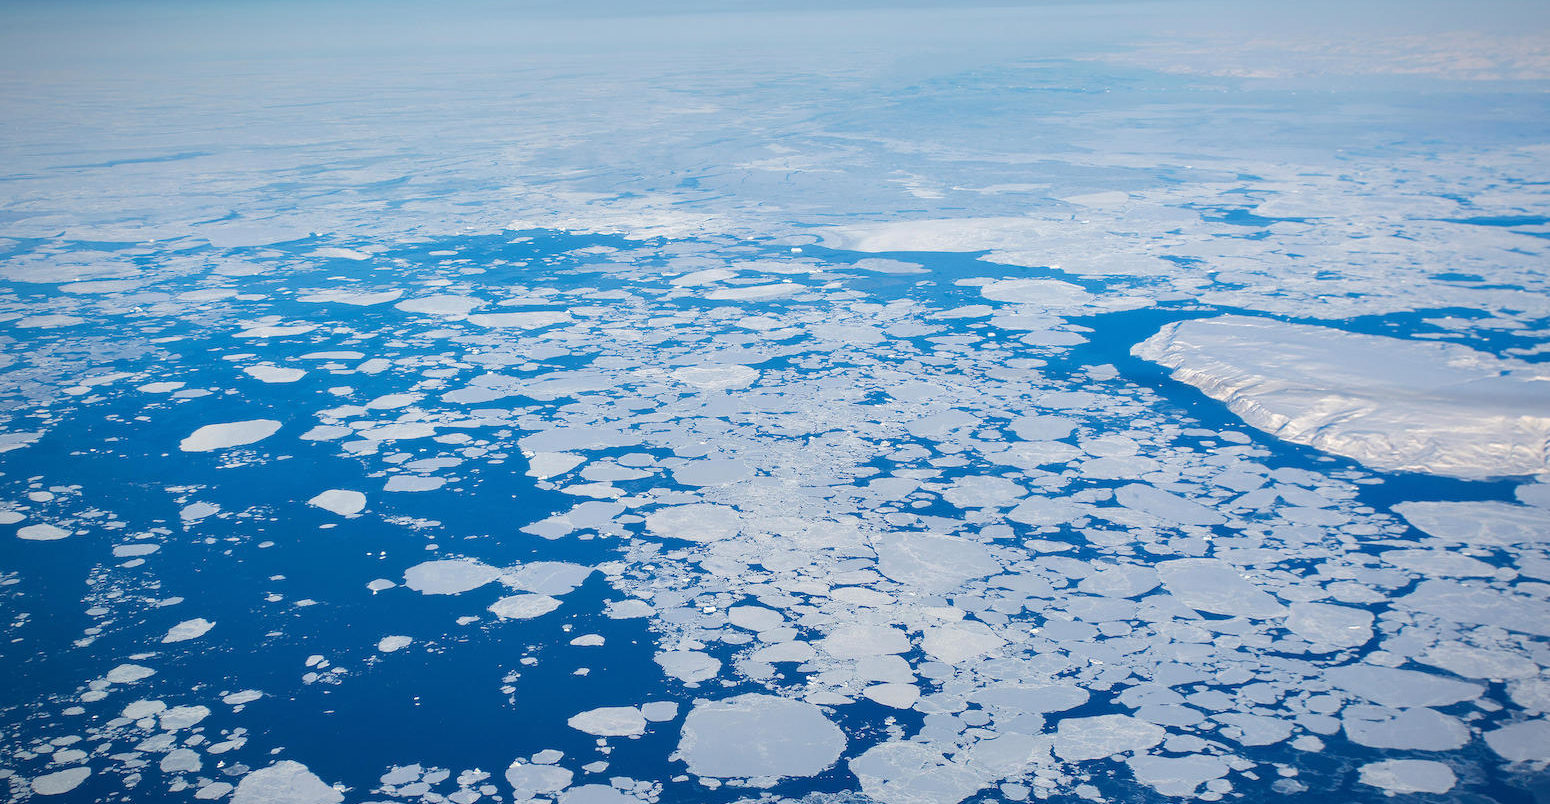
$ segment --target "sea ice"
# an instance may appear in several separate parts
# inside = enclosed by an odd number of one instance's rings
[[[19,528],[16,535],[23,540],[40,541],[49,541],[63,539],[71,535],[70,531],[45,523],[36,523]]]
[[[559,607],[561,603],[558,599],[543,594],[518,594],[501,598],[487,608],[502,619],[532,619],[548,613]]]
[[[180,442],[180,450],[187,452],[197,452],[210,451],[254,443],[272,435],[280,429],[281,423],[277,421],[264,419],[215,424],[202,426]]]
[[[344,516],[354,515],[364,509],[366,502],[366,496],[359,491],[336,489],[328,489],[309,499],[307,504]]]
[[[635,707],[621,706],[623,707],[602,707],[582,712],[568,719],[567,724],[577,730],[597,736],[637,736],[644,733],[647,721],[641,711]]]
[[[1407,760],[1401,759],[1376,762],[1362,766],[1359,771],[1359,782],[1379,788],[1388,793],[1401,795],[1415,793],[1443,794],[1452,789],[1456,783],[1456,776],[1449,766],[1440,762],[1425,760]]]
[[[43,775],[33,779],[31,785],[33,792],[39,795],[48,796],[59,795],[70,792],[80,785],[91,773],[91,768],[82,766],[67,769]]]
[[[423,562],[405,570],[405,585],[423,594],[457,594],[477,588],[493,581],[500,576],[500,570],[473,559],[446,559]]]
[[[202,618],[196,618],[181,622],[173,626],[163,638],[161,642],[166,643],[180,642],[195,639],[202,636],[216,624]]]
[[[830,767],[845,748],[847,741],[842,731],[814,704],[758,693],[750,693],[723,700],[697,703],[684,720],[678,754],[697,776],[724,778],[774,777],[802,777],[815,775]]]
[[[238,784],[231,800],[231,804],[339,804],[344,796],[315,775],[306,766],[291,760],[283,760],[265,768],[248,773]]]
[[[1542,365],[1502,359],[1455,344],[1364,335],[1323,327],[1236,315],[1171,323],[1131,350],[1135,355],[1173,369],[1173,377],[1221,401],[1250,425],[1284,439],[1342,455],[1382,470],[1423,472],[1471,479],[1550,472],[1550,371]]]
[[[1098,759],[1122,752],[1144,751],[1161,742],[1165,734],[1161,727],[1126,715],[1115,714],[1062,719],[1057,728],[1054,751],[1060,758],[1070,762]]]

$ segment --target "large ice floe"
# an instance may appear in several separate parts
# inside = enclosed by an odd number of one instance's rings
[[[1248,424],[1287,440],[1348,457],[1378,469],[1477,478],[1550,473],[1550,368],[1515,360],[1501,359],[1461,345],[1353,333],[1325,327],[1238,316],[1171,323],[1132,350],[1135,355],[1172,369],[1172,377],[1222,401]]]

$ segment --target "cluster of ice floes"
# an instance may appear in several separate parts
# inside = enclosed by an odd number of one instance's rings
[[[51,434],[109,419],[151,448],[96,444],[156,469],[164,513],[95,511],[79,487],[28,479],[0,516],[30,552],[61,548],[93,554],[85,633],[69,648],[115,656],[30,704],[7,706],[5,774],[13,798],[129,788],[132,796],[318,804],[347,800],[629,802],[792,798],[850,787],[883,804],[1036,799],[1438,793],[1477,788],[1485,774],[1535,773],[1550,761],[1550,492],[1523,484],[1516,500],[1414,500],[1381,508],[1361,491],[1388,480],[1361,467],[1280,450],[1207,411],[1195,417],[1082,346],[1113,334],[1110,315],[1168,301],[1136,290],[1023,275],[982,262],[962,276],[879,259],[850,265],[795,255],[722,259],[723,246],[619,244],[550,256],[528,285],[462,271],[512,268],[498,255],[429,265],[411,287],[382,287],[365,275],[329,288],[257,272],[211,282],[243,293],[209,295],[188,323],[229,357],[197,370],[140,350],[145,367],[94,385],[56,383],[71,412],[46,414]],[[1230,317],[1169,326],[1139,350],[1222,398],[1252,426],[1381,468],[1415,468],[1467,477],[1538,472],[1525,431],[1539,421],[1536,370],[1464,350]],[[330,776],[327,757],[285,754],[287,727],[255,709],[390,677],[436,686],[413,662],[466,655],[489,680],[489,706],[510,714],[514,738],[474,747],[480,768],[446,769],[412,755],[382,757],[380,779]],[[614,646],[649,637],[655,644],[630,674],[650,689],[551,699],[532,674],[557,663],[616,672]],[[200,654],[262,663],[264,646],[283,646],[284,673],[243,684],[240,670],[201,679]],[[0,587],[40,607],[44,598],[27,557]],[[241,602],[186,611],[219,600],[190,587],[189,565]],[[403,259],[386,250],[330,257],[364,264]],[[284,500],[249,486],[284,472]],[[517,727],[559,705],[549,733]],[[402,738],[406,755],[441,738],[420,732]],[[1470,402],[1471,391],[1512,402],[1500,412]],[[322,561],[330,581],[290,591]],[[656,750],[645,772],[619,756]],[[320,718],[302,728],[351,729]]]
[[[1134,354],[1172,369],[1174,377],[1223,402],[1247,423],[1283,439],[1353,458],[1378,469],[1433,473],[1468,478],[1550,474],[1550,367],[1492,356],[1460,345],[1356,334],[1326,327],[1285,323],[1267,319],[1231,316],[1170,324],[1133,350]]]

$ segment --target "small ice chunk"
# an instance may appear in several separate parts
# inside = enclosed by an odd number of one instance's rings
[[[196,618],[181,622],[173,626],[163,638],[162,643],[173,643],[191,640],[202,636],[212,628],[215,623],[201,618]]]
[[[262,691],[250,689],[236,692],[227,695],[222,698],[223,703],[234,706],[243,705],[261,699],[264,694]]]
[[[567,724],[573,729],[597,736],[637,736],[644,733],[646,726],[646,720],[640,709],[635,707],[621,706],[619,707],[602,707],[582,712],[568,719]]]
[[[201,452],[222,449],[254,443],[272,435],[280,429],[281,422],[265,419],[257,419],[235,422],[214,424],[202,426],[180,442],[180,450],[187,452]]]
[[[411,644],[413,640],[411,637],[402,635],[392,635],[381,638],[377,644],[377,651],[384,653],[389,653],[397,651]]]
[[[548,613],[558,608],[561,603],[558,599],[546,595],[525,593],[504,597],[489,606],[487,609],[502,619],[532,619]]]
[[[23,540],[42,541],[49,541],[63,539],[71,535],[71,532],[47,523],[37,523],[19,528],[16,535]]]
[[[724,700],[699,703],[690,711],[683,724],[678,752],[690,771],[698,776],[715,778],[802,777],[817,775],[833,765],[848,743],[842,731],[814,704],[758,693],[749,693]]]
[[[676,702],[668,701],[656,701],[643,704],[640,708],[645,719],[649,722],[665,722],[673,720],[677,715],[679,707]]]
[[[366,502],[366,496],[359,491],[336,489],[327,489],[307,501],[309,505],[323,509],[342,516],[354,515],[364,509]]]
[[[88,766],[70,768],[36,777],[32,781],[31,786],[34,793],[44,796],[62,795],[75,789],[89,777],[92,771]]]
[[[1427,760],[1401,760],[1378,761],[1362,766],[1359,771],[1359,781],[1363,784],[1380,788],[1391,794],[1429,793],[1434,794],[1446,793],[1456,785],[1456,776],[1450,767],[1444,763]]]
[[[292,760],[283,760],[265,768],[248,773],[239,783],[229,804],[339,804],[344,796],[311,772],[306,766]]]

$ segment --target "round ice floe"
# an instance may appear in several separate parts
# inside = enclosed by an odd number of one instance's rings
[[[565,473],[585,462],[585,457],[569,453],[547,452],[533,454],[529,460],[529,475],[540,479],[544,479]]]
[[[1123,507],[1151,515],[1168,523],[1186,525],[1216,525],[1225,521],[1225,517],[1209,508],[1153,486],[1138,483],[1124,486],[1115,490],[1115,500]]]
[[[308,500],[308,504],[343,516],[353,515],[364,509],[366,502],[366,497],[363,493],[351,490],[328,489]]]
[[[1005,640],[998,636],[984,623],[971,621],[946,623],[925,629],[921,642],[922,650],[937,660],[950,665],[957,665],[969,659],[988,654],[1005,644]]]
[[[23,540],[42,541],[49,541],[63,539],[69,536],[71,532],[50,524],[38,523],[19,528],[16,535]]]
[[[411,637],[402,635],[392,635],[381,638],[377,645],[377,651],[384,653],[388,653],[395,652],[411,644],[413,640]]]
[[[847,740],[840,730],[816,705],[754,692],[724,700],[697,704],[684,720],[678,753],[692,773],[700,776],[724,778],[773,777],[802,777],[815,775],[830,767],[844,750]]]
[[[202,636],[212,628],[215,623],[201,618],[195,618],[178,623],[171,628],[161,641],[165,643],[173,643],[195,639]]]
[[[1102,715],[1092,717],[1063,719],[1059,724],[1054,745],[1054,753],[1064,760],[1073,762],[1097,759],[1128,751],[1143,751],[1161,742],[1165,733],[1161,727],[1126,715]]]
[[[1484,738],[1488,746],[1499,755],[1508,760],[1516,762],[1523,761],[1541,762],[1550,761],[1550,720],[1537,719],[1512,724],[1484,734]]]
[[[283,760],[270,766],[247,774],[237,786],[230,804],[337,804],[343,800],[343,796],[299,762]]]
[[[911,649],[909,638],[902,629],[884,625],[853,624],[840,626],[826,636],[820,643],[826,652],[837,658],[854,658],[905,653]]]
[[[196,452],[209,451],[254,443],[272,435],[280,429],[281,423],[277,421],[264,419],[251,420],[207,425],[199,428],[180,442],[180,450],[187,452]]]
[[[716,486],[723,486],[743,480],[753,475],[754,470],[746,464],[735,459],[723,458],[713,458],[701,460],[689,461],[673,469],[673,479],[681,485],[697,487]]]
[[[1227,775],[1229,767],[1225,761],[1217,757],[1197,754],[1179,757],[1138,756],[1130,758],[1127,762],[1139,782],[1149,785],[1163,795],[1179,797],[1192,796],[1201,784]]]
[[[889,742],[877,745],[849,762],[849,767],[859,780],[864,793],[872,799],[890,804],[935,804],[939,802],[959,802],[983,788],[987,782],[979,773],[948,760],[942,753],[922,744],[909,742]]]
[[[505,772],[505,778],[514,789],[514,802],[524,802],[539,796],[553,795],[569,786],[573,776],[572,771],[549,764],[531,764],[518,758]]]
[[[874,544],[879,560],[879,571],[891,579],[929,591],[943,592],[950,591],[968,580],[985,576],[999,571],[999,567],[982,544],[955,537],[922,533],[898,533],[882,537]]]
[[[659,509],[646,516],[646,528],[656,535],[704,543],[729,538],[736,535],[742,529],[742,520],[737,511],[729,506],[705,503],[696,503]]]
[[[981,287],[981,294],[986,300],[1039,306],[1049,308],[1059,308],[1080,307],[1092,301],[1093,295],[1073,284],[1053,279],[1005,279],[992,282]]]
[[[111,683],[120,684],[132,683],[154,675],[156,671],[148,667],[127,663],[116,666],[105,675],[105,680]]]
[[[1372,637],[1373,615],[1367,611],[1336,605],[1312,602],[1295,602],[1290,607],[1291,613],[1286,622],[1287,628],[1316,647],[1325,649],[1354,647],[1366,644]]]
[[[688,366],[676,369],[673,373],[674,378],[683,383],[704,390],[722,390],[739,389],[749,386],[759,378],[760,372],[747,365],[730,364],[732,365],[710,365]]]
[[[487,608],[502,619],[532,619],[548,613],[559,607],[561,602],[556,598],[540,594],[517,594],[501,598]]]
[[[566,791],[559,797],[559,804],[640,804],[640,800],[624,793],[608,785],[600,784],[588,784],[575,787]]]
[[[1457,643],[1445,643],[1432,648],[1417,658],[1419,662],[1442,668],[1462,677],[1481,679],[1509,679],[1533,677],[1539,673],[1539,666],[1533,661],[1521,655],[1504,651],[1487,650]]]
[[[501,573],[495,568],[473,559],[448,559],[423,562],[405,570],[405,585],[423,594],[457,594],[477,588],[495,580]]]
[[[570,727],[583,732],[597,736],[637,736],[644,733],[646,725],[645,717],[637,707],[602,707],[582,712],[569,718],[567,722]]]
[[[1448,792],[1456,783],[1456,776],[1449,766],[1439,762],[1424,760],[1386,760],[1365,765],[1360,768],[1359,781],[1364,784],[1380,788],[1392,794],[1427,793],[1438,794]]]
[[[33,778],[31,785],[34,793],[45,796],[59,795],[70,792],[80,785],[91,773],[91,768],[83,767],[70,768]]]
[[[882,705],[898,709],[907,709],[914,705],[920,696],[919,688],[913,684],[890,682],[868,686],[864,689],[862,694],[867,698]]]
[[[1390,718],[1375,720],[1365,720],[1352,716],[1349,708],[1343,720],[1343,727],[1348,738],[1356,744],[1375,748],[1435,751],[1455,750],[1466,744],[1470,738],[1469,728],[1457,719],[1425,707],[1416,707],[1402,711]]]
[[[722,664],[719,660],[703,652],[678,650],[659,653],[655,656],[656,663],[662,667],[665,673],[687,683],[699,682],[715,677],[720,671]]]

